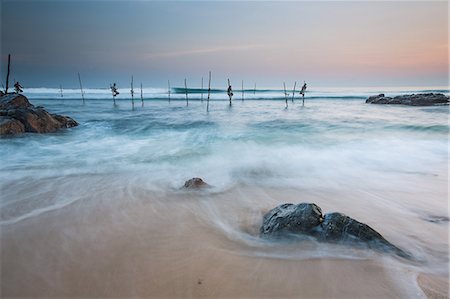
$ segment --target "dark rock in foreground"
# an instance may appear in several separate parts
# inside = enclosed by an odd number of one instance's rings
[[[283,204],[273,209],[264,215],[262,225],[260,229],[261,236],[267,238],[312,237],[319,241],[368,246],[368,248],[379,250],[387,250],[405,258],[410,258],[410,255],[392,244],[381,235],[369,226],[343,214],[339,213],[330,213],[323,216],[320,207],[311,203],[302,203],[298,204]]]
[[[448,97],[441,93],[425,93],[423,94],[418,94],[404,95],[393,97],[387,97],[383,94],[378,95],[369,97],[366,101],[366,103],[377,104],[396,104],[400,105],[421,106],[444,105],[449,104],[449,97]]]
[[[0,135],[9,135],[27,132],[40,133],[45,133],[54,132],[62,128],[69,128],[79,125],[76,121],[69,117],[49,113],[41,107],[36,107],[30,103],[25,96],[18,94],[8,94],[0,97]]]
[[[301,233],[312,234],[312,230],[319,225],[323,220],[322,211],[316,204],[302,203],[297,205],[291,204],[283,204],[273,209],[264,215],[263,220],[263,224],[261,228],[261,234],[267,235],[270,234],[276,235]]]
[[[209,185],[200,178],[194,178],[187,180],[184,185],[184,188],[189,189],[199,189],[208,187],[211,185]]]

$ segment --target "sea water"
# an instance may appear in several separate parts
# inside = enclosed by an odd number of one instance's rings
[[[202,208],[195,213],[228,241],[242,245],[240,255],[290,259],[319,257],[368,258],[345,248],[329,248],[323,251],[306,247],[300,251],[294,248],[270,246],[258,239],[258,229],[263,213],[281,203],[317,202],[325,212],[340,211],[377,229],[390,241],[412,253],[427,271],[448,275],[448,120],[449,106],[419,107],[365,104],[367,96],[385,92],[387,96],[430,91],[449,93],[447,88],[370,88],[312,89],[306,93],[304,104],[298,93],[293,100],[290,93],[287,103],[282,91],[273,89],[252,90],[236,91],[230,106],[225,90],[214,89],[208,105],[206,90],[189,90],[187,102],[184,89],[173,89],[170,98],[164,88],[143,88],[143,102],[137,91],[133,102],[128,92],[122,89],[114,104],[109,89],[86,89],[83,102],[79,90],[64,90],[61,98],[58,89],[25,89],[25,94],[35,106],[43,106],[48,112],[71,116],[80,126],[48,134],[28,134],[0,139],[1,214],[0,223],[4,228],[66,208],[80,200],[103,201],[105,192],[123,187],[128,191],[116,196],[119,201],[156,196],[160,199],[185,196],[180,188],[188,178],[202,177],[212,188],[200,194]]]

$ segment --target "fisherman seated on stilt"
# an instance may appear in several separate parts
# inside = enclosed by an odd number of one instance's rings
[[[18,81],[14,84],[15,92],[18,94],[23,92],[22,88],[23,88]]]

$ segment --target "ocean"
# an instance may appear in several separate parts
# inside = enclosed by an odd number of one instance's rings
[[[128,89],[121,89],[114,105],[109,89],[85,89],[84,102],[78,89],[64,89],[62,98],[58,89],[46,88],[25,89],[24,93],[35,106],[43,106],[48,112],[71,116],[80,126],[50,134],[28,134],[0,139],[0,174],[1,180],[0,223],[3,233],[3,258],[15,258],[2,266],[13,270],[4,275],[2,290],[11,295],[89,295],[76,288],[88,284],[97,296],[111,295],[101,276],[111,258],[121,260],[110,281],[118,281],[115,294],[156,295],[173,297],[189,290],[193,296],[212,293],[199,293],[188,283],[199,280],[206,286],[210,278],[220,290],[219,276],[221,272],[236,287],[238,278],[251,286],[261,281],[254,263],[258,261],[281,279],[299,275],[302,269],[285,266],[286,262],[298,263],[321,259],[343,261],[374,261],[384,274],[366,279],[383,280],[386,273],[394,283],[385,282],[386,295],[374,287],[372,295],[421,296],[415,280],[420,273],[448,277],[448,182],[449,106],[418,107],[364,104],[368,96],[384,93],[388,96],[408,93],[431,92],[449,93],[448,88],[311,88],[303,103],[297,92],[292,102],[290,90],[287,108],[282,89],[244,90],[235,90],[231,107],[225,90],[214,89],[207,109],[207,92],[197,89],[188,91],[188,106],[183,88],[172,88],[169,102],[166,88],[144,88],[142,103],[139,88],[135,90],[134,105]],[[376,252],[332,244],[269,244],[257,236],[263,213],[285,202],[315,202],[326,212],[339,211],[370,225],[391,242],[411,253],[417,259],[413,262]],[[189,192],[180,188],[191,177],[202,177],[213,188],[198,192]],[[334,276],[331,289],[345,298],[344,282]],[[16,283],[25,278],[36,281],[19,290]],[[145,289],[144,275],[154,280],[153,288]],[[219,293],[232,296],[255,294],[250,286],[247,293]],[[20,242],[34,244],[35,250],[21,249]],[[242,277],[230,269],[233,265],[250,276]],[[287,294],[267,292],[268,296],[283,296]],[[342,271],[352,272],[335,265],[331,269]],[[205,268],[210,263],[219,274]],[[223,263],[218,262],[218,252],[223,255]],[[171,282],[175,285],[173,291],[166,288]],[[148,254],[158,258],[159,262],[149,259]],[[53,291],[46,294],[42,285]],[[294,281],[288,291],[297,288]],[[203,254],[197,256],[193,247]],[[187,263],[188,255],[195,256]]]

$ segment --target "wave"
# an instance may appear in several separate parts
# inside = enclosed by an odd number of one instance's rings
[[[428,132],[443,133],[448,134],[450,128],[446,125],[410,125],[398,124],[396,125],[389,125],[385,127],[386,129],[393,130],[398,130],[402,131],[403,130],[407,131]]]
[[[396,88],[384,88],[379,87],[375,88],[311,88],[306,91],[306,98],[311,99],[364,99],[377,94],[383,93],[389,96],[394,96],[404,94],[436,92],[443,93],[448,95],[450,92],[449,88],[406,88],[402,87]],[[33,99],[58,99],[62,100],[81,99],[81,92],[79,88],[64,88],[61,96],[61,90],[58,88],[51,88],[42,87],[38,88],[24,88],[24,94]],[[234,89],[234,100],[241,100],[243,95],[246,100],[285,100],[284,90],[280,88],[262,88],[258,89],[244,89],[244,96],[241,89]],[[198,100],[203,97],[205,100],[208,92],[207,88],[191,88],[175,87],[170,89],[170,96],[171,100],[184,100],[187,90],[189,100]],[[84,96],[86,100],[97,100],[99,99],[112,100],[112,95],[109,87],[102,88],[84,88]],[[167,100],[169,97],[169,90],[165,88],[144,87],[142,91],[144,100]],[[227,100],[228,98],[226,89],[218,88],[213,88],[210,90],[211,100]],[[120,93],[115,100],[131,99],[131,95],[129,87],[118,89]],[[134,99],[140,101],[140,89],[135,89]],[[292,97],[292,89],[288,89],[289,99]],[[297,89],[295,93],[296,98],[301,97]]]

